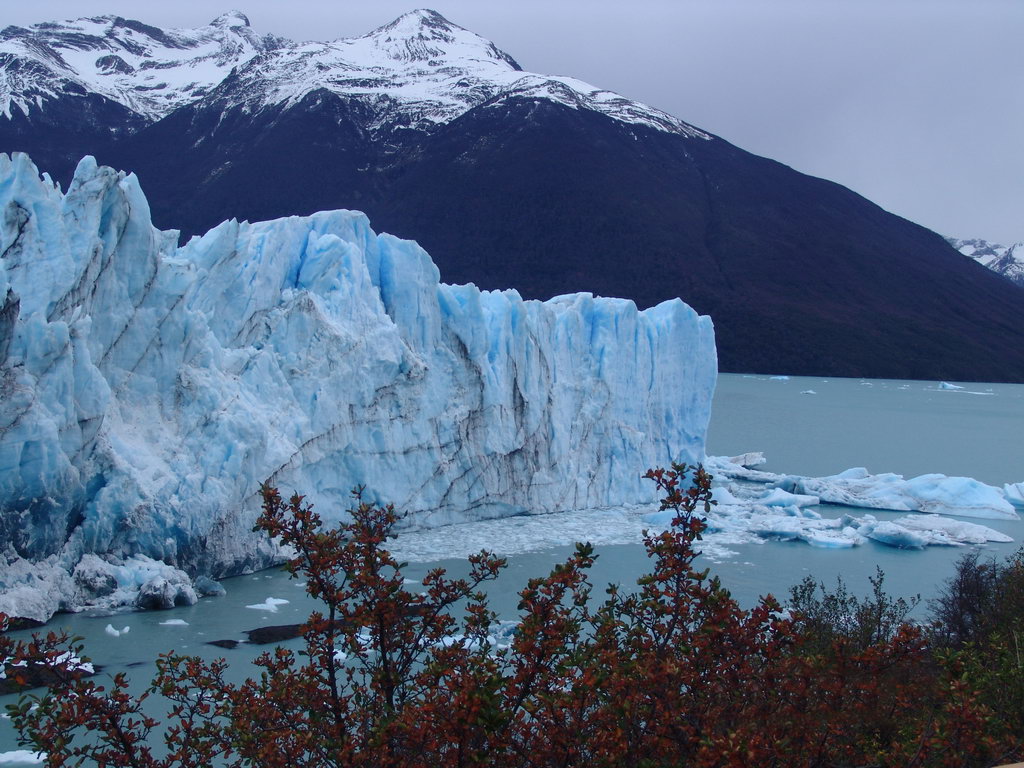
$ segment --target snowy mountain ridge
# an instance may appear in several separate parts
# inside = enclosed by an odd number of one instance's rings
[[[981,239],[960,239],[947,237],[947,242],[961,253],[971,258],[995,272],[1024,287],[1024,242],[1019,242],[1009,246],[997,244]]]
[[[116,16],[89,17],[60,23],[40,23],[28,28],[9,26],[0,33],[0,112],[9,119],[14,108],[27,115],[33,110],[44,110],[48,101],[69,94],[81,96],[92,92],[117,103],[148,120],[156,120],[183,105],[203,96],[236,66],[286,43],[272,36],[260,37],[253,32],[245,15],[232,11],[199,28],[163,30]]]
[[[237,11],[222,15],[204,28],[164,30],[111,15],[6,29],[0,32],[0,111],[9,119],[15,109],[27,116],[61,96],[96,94],[121,105],[151,123],[186,105],[209,98],[227,108],[238,106],[253,113],[275,105],[291,105],[318,89],[366,103],[378,113],[371,129],[385,127],[425,129],[452,121],[475,106],[516,96],[547,100],[603,114],[613,119],[695,138],[710,138],[707,134],[663,112],[569,77],[556,77],[524,72],[513,58],[483,38],[448,21],[434,10],[415,10],[365,35],[328,42],[297,43],[253,32],[245,15]]]

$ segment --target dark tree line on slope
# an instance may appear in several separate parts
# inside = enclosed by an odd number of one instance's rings
[[[988,766],[1024,757],[1024,673],[1019,645],[1024,604],[1024,554],[1000,565],[965,556],[924,626],[905,621],[912,604],[886,596],[879,573],[871,596],[863,600],[807,581],[793,589],[787,612],[771,596],[743,611],[716,579],[694,567],[695,550],[711,500],[710,478],[702,469],[676,465],[647,473],[665,495],[661,507],[677,512],[671,530],[645,537],[652,568],[629,591],[610,585],[603,600],[594,598],[587,571],[598,555],[586,544],[545,577],[531,579],[520,593],[520,622],[506,645],[495,641],[500,626],[480,586],[496,578],[505,561],[485,552],[473,557],[468,577],[455,580],[439,569],[426,576],[420,594],[404,589],[401,567],[384,547],[398,518],[393,509],[357,501],[349,523],[329,530],[300,495],[284,501],[274,488],[264,488],[260,528],[296,549],[288,568],[325,607],[306,622],[302,652],[279,648],[258,658],[259,676],[237,685],[225,680],[225,662],[171,654],[161,655],[152,688],[140,697],[129,695],[123,674],[102,683],[63,661],[82,647],[53,634],[26,645],[0,635],[0,658],[8,658],[7,675],[23,675],[22,661],[49,663],[57,680],[46,696],[26,696],[10,710],[24,745],[46,752],[48,766],[347,766]],[[143,704],[150,697],[163,697],[170,712],[163,725],[144,713]]]

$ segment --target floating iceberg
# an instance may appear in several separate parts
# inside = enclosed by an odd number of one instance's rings
[[[278,613],[278,606],[281,605],[288,604],[289,600],[280,598],[268,597],[262,603],[246,605],[245,607],[249,609],[258,610],[274,613]]]
[[[10,751],[0,752],[0,766],[9,765],[34,765],[43,764],[47,759],[47,753],[33,752],[29,750],[12,750]]]
[[[646,467],[701,460],[717,369],[712,323],[678,300],[639,313],[633,302],[579,295],[524,302],[518,294],[439,284],[437,267],[416,243],[374,233],[360,212],[335,211],[254,224],[229,221],[178,249],[176,233],[155,230],[136,178],[83,159],[65,195],[23,156],[0,158],[0,611],[37,619],[87,604],[135,602],[140,589],[155,606],[195,599],[194,576],[222,577],[270,565],[282,554],[252,530],[262,481],[305,493],[330,522],[344,513],[356,484],[409,513],[408,525],[425,526],[520,513],[593,508],[650,501],[656,490],[639,476]],[[146,562],[160,564],[147,573],[148,589],[134,578]]]
[[[926,532],[936,538],[936,543],[947,543],[941,540],[941,536],[958,543],[983,544],[989,542],[1009,543],[1013,541],[1012,537],[986,526],[932,515],[925,516],[916,515],[903,517],[893,521],[904,528],[919,532]]]
[[[802,541],[814,546],[834,548],[859,546],[870,540],[889,546],[910,549],[938,546],[980,545],[990,542],[1012,542],[1012,537],[983,525],[941,517],[938,513],[965,516],[1019,519],[999,490],[969,478],[952,478],[941,475],[926,475],[908,480],[894,474],[872,475],[862,468],[854,468],[834,476],[822,478],[782,475],[749,469],[726,457],[708,457],[704,464],[715,477],[713,495],[717,503],[706,517],[709,533],[730,535],[736,540],[768,539]],[[892,520],[879,520],[869,513],[859,518],[849,514],[830,519],[807,507],[819,502],[880,510],[928,512]],[[653,525],[668,526],[672,516],[668,511],[646,515],[645,519]],[[752,487],[726,483],[727,479],[759,484]]]
[[[993,519],[1018,519],[1019,515],[1001,490],[970,478],[931,474],[922,475],[908,480],[901,475],[889,473],[873,475],[863,468],[855,468],[833,476],[818,478],[784,476],[774,482],[778,487],[793,493],[815,495],[824,503],[893,511],[915,511],[929,513]]]
[[[748,469],[765,464],[767,460],[762,452],[748,452],[737,456],[729,457],[727,460],[728,463],[735,464]]]

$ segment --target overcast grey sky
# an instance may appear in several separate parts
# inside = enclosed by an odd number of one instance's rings
[[[199,26],[233,7],[247,14],[255,30],[299,40],[325,40],[362,34],[415,7],[431,7],[458,24],[488,38],[530,71],[573,76],[660,108],[748,150],[780,161],[801,171],[840,182],[891,211],[947,235],[982,238],[1008,244],[1024,237],[1024,0],[430,0],[217,0],[182,0],[154,3],[137,0],[37,0],[4,8],[0,22],[14,25],[113,12],[158,26]]]

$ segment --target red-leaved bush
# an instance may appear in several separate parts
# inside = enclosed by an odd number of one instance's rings
[[[423,592],[405,590],[400,566],[385,547],[397,521],[395,510],[357,500],[349,522],[329,530],[300,495],[284,501],[275,489],[265,486],[259,528],[295,549],[288,569],[324,607],[304,624],[302,651],[279,647],[256,660],[261,674],[238,685],[225,681],[225,662],[171,654],[161,656],[151,689],[140,697],[130,696],[122,675],[103,682],[85,676],[76,662],[83,649],[54,633],[26,645],[0,635],[0,659],[6,658],[8,675],[27,683],[30,670],[46,669],[48,694],[26,697],[10,710],[23,744],[46,753],[46,765],[316,767],[531,766],[984,766],[1020,755],[1021,722],[1007,723],[997,690],[1022,681],[1008,661],[1002,675],[978,675],[971,647],[933,651],[925,630],[905,623],[881,633],[853,636],[781,607],[770,595],[751,610],[742,610],[715,578],[694,567],[696,548],[711,503],[710,477],[701,467],[676,466],[647,472],[663,494],[662,509],[677,513],[670,529],[644,539],[652,567],[631,590],[609,586],[603,599],[594,595],[588,572],[597,555],[586,543],[547,576],[531,579],[520,593],[518,625],[506,642],[481,586],[497,577],[505,561],[485,552],[470,558],[469,576],[455,580],[439,568],[423,579]],[[169,713],[161,724],[143,712],[144,700],[161,696]]]

